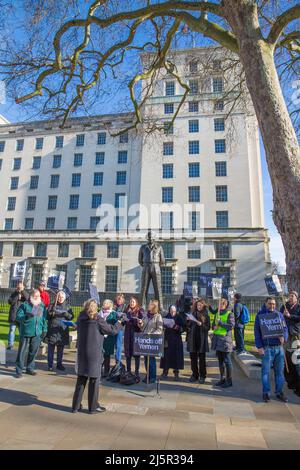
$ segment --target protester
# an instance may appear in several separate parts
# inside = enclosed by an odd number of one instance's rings
[[[233,309],[235,321],[234,334],[235,342],[236,346],[235,350],[238,355],[244,352],[245,350],[244,341],[245,325],[243,321],[244,304],[242,302],[242,296],[239,292],[234,295],[234,305]]]
[[[46,284],[45,282],[41,280],[39,283],[38,288],[38,289],[40,293],[41,299],[43,303],[47,310],[49,308],[50,304],[50,298],[49,293],[45,290]]]
[[[170,326],[164,323],[164,355],[161,359],[160,366],[163,370],[162,378],[166,378],[168,374],[170,368],[173,369],[175,380],[179,380],[179,370],[184,370],[184,355],[183,348],[182,335],[184,323],[181,317],[178,313],[175,305],[170,305],[169,307],[167,316],[164,318],[168,321],[171,320],[174,324]]]
[[[115,358],[116,364],[120,363],[121,361],[122,356],[123,336],[123,329],[120,329],[118,333],[115,338],[115,348],[116,346]],[[118,318],[121,318],[126,308],[125,298],[124,294],[121,293],[116,296],[114,307],[114,311],[118,314]]]
[[[71,308],[68,308],[66,304],[66,295],[64,291],[58,291],[53,305],[49,308],[47,317],[48,323],[48,331],[45,340],[48,344],[48,370],[53,372],[53,366],[55,346],[57,350],[57,370],[63,371],[66,369],[63,365],[63,357],[64,347],[68,345],[70,340],[69,335],[69,327],[63,323],[63,320],[71,321],[74,316]]]
[[[158,300],[152,300],[149,302],[147,315],[145,316],[143,320],[139,320],[138,323],[141,327],[143,333],[148,334],[152,334],[163,335],[163,322],[162,317],[159,311],[159,304]],[[156,380],[156,358],[153,356],[149,356],[149,383],[154,383]],[[144,358],[145,366],[146,370],[148,370],[148,358],[146,355]],[[143,382],[147,383],[147,377],[143,378]]]
[[[231,353],[233,349],[232,332],[234,325],[234,315],[229,308],[229,302],[227,297],[224,293],[220,301],[220,311],[209,308],[214,315],[213,328],[212,349],[216,351],[217,358],[218,358],[220,374],[220,379],[215,385],[224,388],[226,388],[233,386],[232,377],[232,368]]]
[[[18,309],[16,319],[17,323],[19,324],[20,338],[18,353],[16,363],[16,378],[22,378],[26,358],[26,373],[30,375],[36,375],[35,369],[35,359],[43,335],[47,334],[47,322],[46,318],[47,314],[47,310],[41,300],[40,294],[39,290],[35,289],[30,294],[29,300],[24,302]]]
[[[10,306],[8,318],[8,321],[10,325],[9,329],[8,338],[8,345],[7,349],[12,350],[14,345],[16,329],[17,325],[16,324],[16,317],[18,309],[24,302],[28,300],[28,295],[25,290],[24,286],[23,281],[18,281],[16,286],[16,290],[9,296],[8,302]]]
[[[286,362],[284,370],[284,373],[289,389],[293,389],[296,395],[300,397],[300,364],[294,364],[292,357],[295,350],[299,348],[300,334],[300,308],[298,292],[294,291],[290,291],[287,303],[282,306],[280,310],[284,315],[288,330],[288,340],[285,346]]]
[[[77,355],[77,381],[73,397],[72,412],[75,413],[82,409],[81,403],[86,384],[89,380],[88,389],[88,410],[90,414],[97,412],[102,412],[106,411],[105,407],[101,406],[98,401],[100,379],[101,373],[101,369],[103,358],[102,354],[104,338],[104,335],[116,335],[121,327],[121,322],[117,321],[115,325],[109,324],[103,316],[98,315],[98,308],[96,300],[90,299],[84,305],[84,309],[80,314],[77,321],[78,338],[77,345],[78,350]],[[103,306],[105,310],[110,301],[104,301]]]
[[[139,320],[142,320],[144,315],[144,310],[140,307],[138,299],[135,297],[131,297],[128,305],[125,311],[126,314],[124,334],[124,349],[126,360],[126,368],[127,372],[131,372],[131,365],[132,357],[134,357],[135,363],[135,373],[136,383],[140,383],[140,376],[139,372],[140,364],[140,355],[135,355],[133,350],[134,346],[134,333],[141,333],[141,325],[139,324]]]
[[[207,305],[205,299],[201,298],[194,303],[192,314],[196,321],[188,320],[187,327],[187,350],[190,354],[192,374],[189,382],[194,382],[198,381],[204,385],[207,374],[206,365],[206,354],[209,350],[208,337],[208,333],[210,329],[210,319]]]
[[[109,373],[110,369],[110,356],[114,354],[115,343],[115,339],[112,335],[105,337],[103,344],[104,354],[104,371],[101,377],[107,377]],[[105,320],[108,324],[113,325],[118,321],[118,317],[117,313],[113,309],[113,302],[109,299],[105,299],[103,302],[101,311],[99,312],[99,316]]]
[[[267,297],[265,303],[256,316],[254,328],[255,338],[255,344],[259,353],[262,357],[262,376],[263,398],[264,402],[270,402],[270,370],[273,365],[275,380],[275,393],[277,398],[281,401],[286,402],[288,401],[283,392],[284,382],[284,355],[283,344],[288,338],[288,332],[284,317],[276,308],[276,300],[272,297]],[[283,332],[283,336],[264,338],[261,329],[261,321],[267,313],[277,313],[281,321]]]

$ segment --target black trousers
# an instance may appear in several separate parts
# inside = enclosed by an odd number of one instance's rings
[[[225,379],[225,371],[226,373],[226,379],[231,381],[232,377],[232,367],[233,369],[231,358],[231,354],[230,352],[216,351],[217,358],[218,358],[221,380]]]
[[[95,378],[91,377],[82,376],[78,376],[77,379],[75,390],[73,397],[72,409],[78,411],[80,407],[82,400],[83,394],[88,380],[89,381],[88,386],[88,411],[95,411],[98,405],[99,386],[100,382],[100,377]]]
[[[288,367],[288,371],[285,363],[284,372],[284,376],[289,388],[294,389],[296,389],[297,393],[300,393],[300,365],[293,364],[292,357],[293,352],[289,351],[286,351],[285,354]]]
[[[192,372],[193,376],[197,379],[198,379],[200,375],[201,378],[206,378],[207,373],[206,368],[206,353],[199,353],[195,352],[197,353],[190,353],[191,365]]]

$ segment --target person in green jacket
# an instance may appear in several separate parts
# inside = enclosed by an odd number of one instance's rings
[[[20,340],[16,364],[16,377],[21,378],[23,374],[23,370],[25,365],[25,360],[27,355],[26,366],[26,373],[30,375],[37,375],[34,369],[35,365],[35,358],[39,348],[42,338],[47,332],[47,319],[46,321],[47,311],[45,305],[42,303],[39,290],[35,289],[30,294],[29,300],[20,306],[17,312],[16,321],[19,326],[20,336]]]
[[[214,385],[226,388],[233,386],[232,377],[232,366],[231,355],[233,348],[232,332],[235,325],[233,312],[229,308],[229,303],[227,295],[224,293],[220,302],[220,312],[218,309],[214,310],[209,306],[209,310],[214,314],[214,318],[212,326],[213,330],[212,345],[212,349],[216,351],[217,358],[218,358],[220,374],[220,380]]]
[[[114,336],[106,336],[103,343],[104,359],[104,372],[101,377],[107,377],[109,373],[110,369],[110,356],[114,354],[115,346],[115,340]],[[106,320],[107,324],[115,325],[119,318],[117,312],[113,310],[113,302],[109,299],[105,299],[102,304],[102,308],[98,315],[102,318]]]

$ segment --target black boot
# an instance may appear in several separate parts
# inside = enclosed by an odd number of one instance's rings
[[[227,378],[221,386],[223,388],[228,388],[232,386],[233,385],[232,380],[232,378]]]
[[[295,394],[299,397],[300,397],[300,376],[298,376],[296,380],[296,385],[294,391]]]
[[[225,383],[226,382],[224,377],[221,377],[219,381],[214,385],[222,388]]]
[[[104,368],[103,372],[102,377],[107,377],[109,375],[110,367],[110,356],[104,356],[104,360],[103,365]]]

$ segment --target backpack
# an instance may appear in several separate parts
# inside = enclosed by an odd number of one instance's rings
[[[106,380],[116,383],[120,381],[120,377],[122,373],[123,375],[125,371],[125,367],[124,364],[120,363],[118,363],[112,367]]]
[[[243,308],[241,314],[239,318],[239,322],[245,325],[250,322],[250,315],[248,307],[244,304],[243,303]]]
[[[120,384],[128,386],[128,385],[132,385],[136,383],[136,379],[135,375],[130,372],[126,372],[125,370],[126,369],[122,370],[120,377]]]

